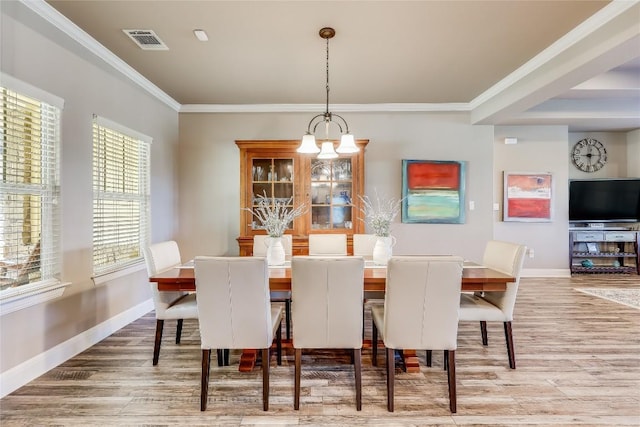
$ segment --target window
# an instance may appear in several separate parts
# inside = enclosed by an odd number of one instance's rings
[[[150,210],[149,205],[149,174],[150,138],[100,117],[95,117],[93,125],[93,261],[94,276],[100,276],[118,271],[143,260],[142,248],[148,243]]]
[[[58,153],[60,141],[60,108],[3,86],[1,90],[0,157],[0,291],[4,298],[19,294],[24,296],[28,292],[18,289],[41,290],[59,282],[60,249],[59,244],[58,174],[59,166]],[[38,93],[37,89],[16,81],[14,86],[22,86],[32,89],[26,91]],[[16,80],[3,75],[6,84]]]

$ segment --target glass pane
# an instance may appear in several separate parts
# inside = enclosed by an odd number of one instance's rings
[[[333,180],[344,181],[351,181],[352,177],[351,166],[351,159],[337,159],[333,161]]]
[[[278,182],[274,184],[274,197],[282,199],[290,199],[293,195],[293,182]]]
[[[253,181],[268,181],[268,176],[271,171],[271,159],[254,159],[252,169],[252,177]]]
[[[326,181],[330,180],[331,176],[331,161],[327,160],[313,159],[311,162],[311,177],[312,181]]]
[[[254,183],[253,185],[253,189],[254,205],[255,203],[255,197],[258,195],[269,197],[273,197],[272,192],[272,188],[270,184],[266,183]]]
[[[332,207],[332,222],[333,228],[341,228],[352,229],[352,206],[336,206]]]
[[[311,200],[313,205],[326,205],[330,204],[331,200],[331,183],[324,183],[313,182],[311,185]]]
[[[293,182],[293,159],[274,159],[274,173],[272,179],[273,181],[286,182]]]
[[[330,206],[312,206],[311,212],[312,216],[312,229],[331,229]]]

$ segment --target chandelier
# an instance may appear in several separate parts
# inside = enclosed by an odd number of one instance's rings
[[[326,40],[326,107],[325,112],[314,116],[308,124],[308,128],[297,151],[301,153],[319,153],[317,157],[321,159],[328,159],[338,157],[338,153],[354,153],[360,151],[355,142],[355,138],[349,131],[347,122],[340,115],[329,112],[329,40],[335,36],[335,29],[328,27],[324,27],[319,32],[320,37]],[[337,125],[340,131],[341,139],[339,146],[335,150],[333,143],[329,138],[329,126],[333,124]],[[315,133],[318,127],[322,122],[325,126],[325,140],[321,143],[321,150],[316,143]]]

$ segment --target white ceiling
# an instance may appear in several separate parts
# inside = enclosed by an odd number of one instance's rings
[[[636,1],[305,1],[48,1],[46,2],[180,105],[181,111],[237,111],[322,109],[325,102],[325,41],[318,36],[319,29],[327,25],[336,29],[336,35],[330,42],[330,102],[332,111],[424,111],[469,110],[475,123],[508,124],[568,124],[570,131],[626,131],[640,127],[640,4]],[[152,29],[170,50],[143,51],[123,33],[122,29]],[[209,42],[198,42],[192,30],[201,28],[208,33]]]

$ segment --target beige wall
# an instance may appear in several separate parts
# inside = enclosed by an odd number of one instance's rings
[[[466,224],[402,224],[398,217],[391,231],[398,240],[393,252],[397,254],[434,253],[458,253],[471,259],[479,259],[486,241],[491,237],[493,225],[491,208],[492,190],[492,158],[493,128],[489,126],[470,126],[467,113],[436,114],[420,113],[385,114],[381,113],[345,113],[344,115],[356,137],[370,140],[365,156],[365,185],[370,195],[376,188],[380,194],[401,198],[401,159],[458,160],[467,162],[467,200],[475,200],[476,210],[466,210]],[[238,254],[236,239],[239,233],[239,157],[235,139],[301,139],[311,114],[180,114],[180,174],[181,220],[180,241],[185,254],[189,257],[201,254]]]
[[[2,71],[65,100],[62,117],[61,182],[62,236],[62,280],[71,283],[59,299],[4,315],[0,319],[0,372],[4,372],[101,324],[149,299],[150,293],[145,270],[96,287],[91,279],[92,271],[91,251],[92,247],[92,115],[97,114],[152,137],[152,223],[154,240],[172,238],[178,229],[175,152],[177,143],[178,114],[120,75],[109,69],[104,62],[79,51],[75,42],[58,32],[17,2],[2,2],[0,61]]]

